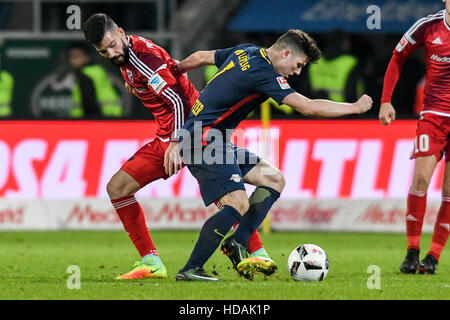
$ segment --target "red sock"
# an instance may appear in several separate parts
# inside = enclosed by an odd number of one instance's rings
[[[408,250],[413,249],[420,250],[419,244],[422,231],[422,227],[426,208],[427,192],[418,192],[411,190],[408,193],[407,201],[406,224],[406,230],[408,245]]]
[[[450,232],[450,197],[443,197],[442,201],[435,224],[434,229],[430,251],[427,253],[433,256],[438,260],[443,249],[445,245]]]
[[[260,249],[263,248],[263,245],[258,232],[255,230],[251,235],[248,241],[247,248],[251,254]],[[238,222],[233,225],[233,230],[235,230],[239,224],[239,222]]]
[[[138,251],[141,257],[151,253],[157,256],[157,252],[146,225],[145,217],[142,208],[136,200],[134,196],[128,196],[111,201],[116,211],[124,226],[124,228]]]

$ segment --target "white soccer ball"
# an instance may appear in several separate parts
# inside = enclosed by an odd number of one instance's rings
[[[329,268],[329,263],[328,258],[324,250],[318,246],[313,244],[303,244],[294,249],[289,256],[288,261],[288,269],[293,280],[298,281],[322,281],[327,276]]]

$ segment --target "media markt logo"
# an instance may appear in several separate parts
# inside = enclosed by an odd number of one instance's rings
[[[435,54],[433,54],[430,58],[430,59],[440,63],[450,63],[450,57],[441,57]]]

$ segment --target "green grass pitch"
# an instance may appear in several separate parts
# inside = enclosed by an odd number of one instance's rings
[[[141,299],[164,300],[250,300],[353,299],[450,299],[450,248],[445,248],[435,275],[402,275],[398,268],[404,257],[406,240],[404,234],[374,233],[278,232],[260,235],[271,257],[278,263],[279,271],[273,276],[267,278],[258,274],[253,282],[239,277],[231,267],[230,261],[217,250],[205,266],[205,270],[211,274],[214,270],[224,282],[218,283],[181,283],[174,281],[177,272],[187,260],[198,236],[198,231],[152,231],[152,236],[160,255],[168,270],[169,279],[160,280],[116,281],[115,276],[129,271],[139,255],[124,232],[63,231],[59,232],[0,232],[0,299]],[[287,259],[292,249],[303,243],[313,243],[320,246],[327,252],[330,262],[330,272],[323,282],[308,283],[294,282],[287,272]],[[71,274],[65,272],[70,265],[78,265],[81,272],[81,289],[68,289],[66,283]],[[371,264],[380,267],[380,289],[368,289],[367,280],[373,275],[366,270]],[[425,234],[422,239],[422,259],[430,244],[431,235]]]

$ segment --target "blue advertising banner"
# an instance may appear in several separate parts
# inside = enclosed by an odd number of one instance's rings
[[[259,32],[282,32],[288,29],[301,29],[308,32],[329,32],[335,30],[339,30],[352,33],[404,33],[414,22],[423,17],[445,8],[441,0],[317,0],[248,0],[228,25],[228,29],[232,31]]]

